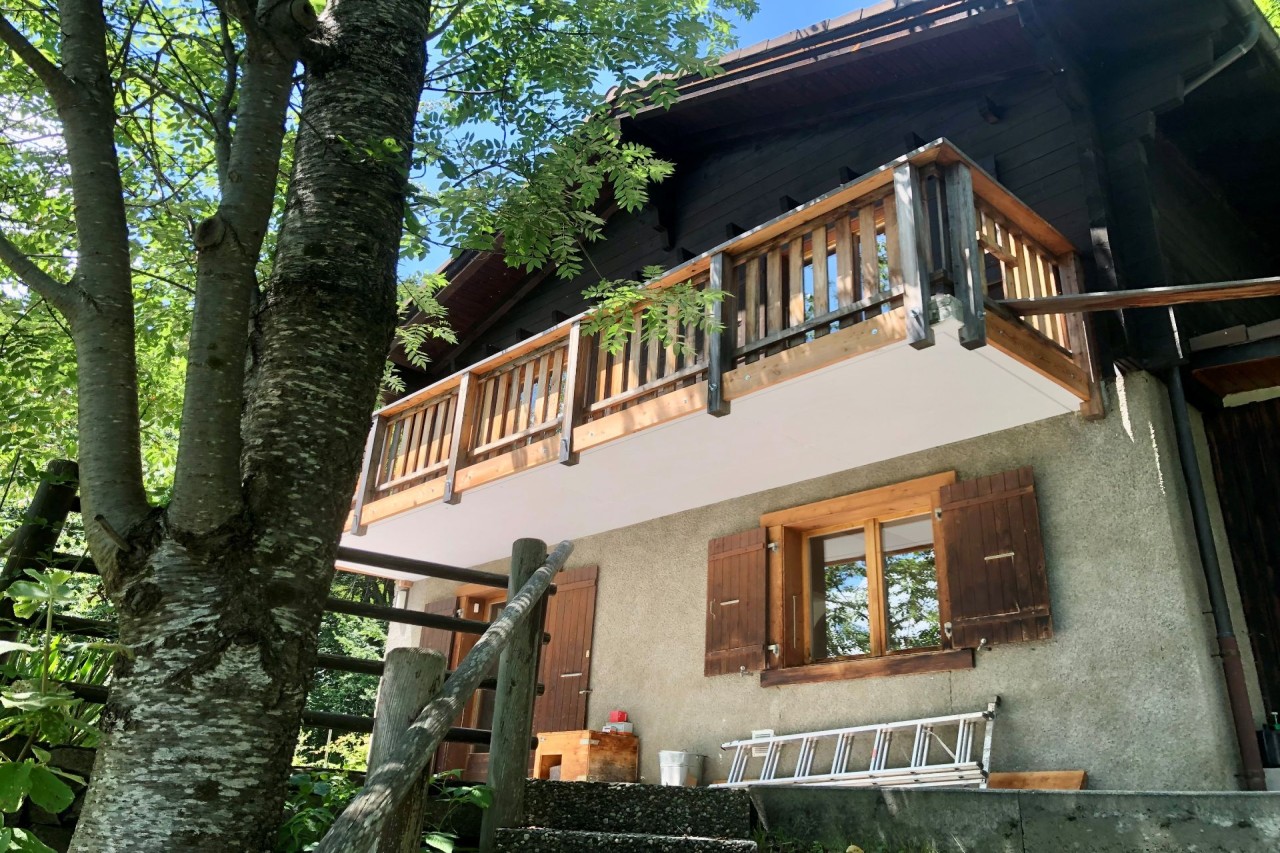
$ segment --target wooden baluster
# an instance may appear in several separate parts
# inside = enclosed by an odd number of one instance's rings
[[[527,429],[530,424],[530,414],[532,409],[536,366],[538,359],[528,362],[519,369],[521,378],[518,395],[518,416],[512,434],[518,433]]]
[[[868,299],[878,294],[881,290],[880,271],[875,216],[875,204],[871,203],[863,206],[858,210],[861,281],[860,299]]]
[[[489,404],[493,382],[486,382],[471,372],[463,373],[458,390],[457,402],[454,409],[452,430],[453,440],[449,452],[443,501],[448,504],[458,504],[460,497],[455,485],[458,472],[467,461],[477,441],[477,420],[482,421],[479,442],[485,441],[482,413],[484,408],[477,409],[476,404],[480,395],[475,393],[479,383],[485,384],[484,407]]]
[[[831,311],[828,273],[828,230],[826,225],[821,225],[814,229],[811,235],[812,278],[813,288],[813,317],[823,316]],[[815,330],[815,336],[821,336],[827,333],[827,327]]]
[[[397,479],[403,475],[408,462],[409,448],[412,437],[413,422],[418,412],[411,412],[398,418],[395,427],[393,442],[395,449],[395,455],[390,479]]]
[[[565,349],[557,348],[553,354],[552,367],[549,375],[547,392],[544,396],[544,401],[542,422],[545,423],[553,420],[559,416],[559,407],[563,377]]]
[[[641,384],[642,353],[643,345],[642,316],[638,313],[634,317],[634,327],[629,342],[628,361],[627,390],[633,390]]]
[[[929,238],[923,213],[922,184],[919,171],[912,163],[906,163],[894,169],[894,202],[896,207],[899,253],[904,283],[904,306],[906,310],[907,342],[916,349],[933,346],[934,338],[929,316],[930,307],[930,286],[927,274],[927,242]]]
[[[677,320],[677,312],[675,306],[668,306],[667,335],[670,342],[665,351],[665,363],[664,376],[669,376],[675,372],[677,364],[677,346],[679,339],[679,326]]]
[[[590,403],[598,402],[606,399],[611,393],[608,383],[609,376],[608,365],[610,356],[603,342],[603,334],[598,334],[593,341],[596,351],[595,385]]]
[[[886,273],[888,290],[892,292],[899,292],[904,288],[904,283],[900,252],[900,243],[897,222],[897,209],[894,197],[890,196],[884,200],[883,207],[886,259]]]
[[[587,362],[594,342],[583,339],[580,320],[571,324],[565,361],[565,373],[563,411],[559,462],[565,465],[576,465],[579,457],[573,448],[573,430],[581,422],[588,405],[587,380],[588,371]]]
[[[836,222],[837,301],[839,307],[850,305],[856,300],[854,289],[853,243],[851,223],[847,216],[841,216]]]
[[[494,399],[498,379],[492,376],[476,377],[476,380],[482,385],[482,403],[477,413],[478,425],[478,431],[474,444],[479,447],[489,442],[492,430],[493,422]]]
[[[718,418],[730,413],[730,403],[724,396],[723,375],[733,368],[737,338],[736,309],[731,291],[727,287],[730,283],[728,278],[736,272],[724,253],[717,253],[710,258],[708,289],[714,292],[725,292],[724,297],[714,302],[710,308],[712,330],[708,335],[708,394],[707,413]]]
[[[789,316],[785,324],[787,328],[798,326],[805,322],[804,261],[804,236],[797,236],[790,241],[788,260]]]
[[[985,345],[985,288],[983,278],[983,254],[978,241],[976,215],[971,173],[966,163],[953,163],[944,167],[943,180],[947,206],[949,275],[953,283],[955,296],[961,305],[963,324],[960,334],[960,342],[965,348],[974,349]]]
[[[508,390],[500,438],[504,438],[512,434],[516,431],[515,425],[520,399],[521,373],[524,366],[520,365],[506,371],[509,377]]]
[[[437,432],[437,440],[434,444],[430,464],[434,465],[445,461],[450,453],[455,409],[458,401],[458,395],[456,393],[446,398],[442,411],[439,416],[442,426]]]
[[[745,277],[745,343],[751,343],[759,338],[760,263],[758,258],[752,258],[746,262]]]
[[[421,421],[417,428],[416,446],[413,463],[407,473],[411,474],[420,471],[429,465],[432,443],[436,436],[438,413],[441,402],[436,402],[424,407],[421,416]]]
[[[1081,404],[1081,415],[1088,420],[1095,420],[1105,416],[1104,399],[1093,353],[1092,327],[1088,318],[1081,312],[1071,312],[1064,315],[1067,334],[1066,342],[1076,364],[1083,373],[1089,377],[1090,399]],[[1057,258],[1062,284],[1062,294],[1083,293],[1083,272],[1078,255],[1073,252]]]
[[[386,442],[387,428],[387,420],[375,414],[372,420],[370,431],[367,440],[359,480],[357,486],[350,533],[356,536],[363,536],[367,529],[361,518],[365,505],[374,499],[379,482],[382,458]]]
[[[774,248],[766,254],[766,291],[767,297],[765,335],[781,331],[784,327],[784,307],[782,281],[783,266],[781,248]]]

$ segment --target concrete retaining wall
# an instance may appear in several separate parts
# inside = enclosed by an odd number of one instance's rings
[[[883,791],[822,788],[756,788],[751,794],[762,825],[779,841],[821,845],[830,850],[843,851],[855,844],[867,853],[1162,853],[1272,853],[1280,848],[1280,793],[1151,793],[976,791],[952,790]]]

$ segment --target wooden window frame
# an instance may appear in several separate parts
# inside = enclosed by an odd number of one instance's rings
[[[868,607],[872,647],[871,654],[812,660],[813,597],[812,542],[817,537],[861,528],[865,535],[869,601],[883,597],[883,568],[879,543],[880,525],[900,519],[927,515],[932,519],[937,570],[940,627],[950,622],[945,558],[938,515],[941,487],[957,482],[956,471],[949,471],[763,515],[760,524],[767,529],[770,546],[768,573],[770,600],[768,615],[770,650],[760,684],[764,686],[972,668],[972,649],[952,649],[944,630],[941,648],[888,651],[884,606]]]

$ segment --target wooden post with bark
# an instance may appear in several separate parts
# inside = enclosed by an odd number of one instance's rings
[[[0,594],[21,577],[25,570],[44,566],[46,557],[51,556],[65,524],[67,516],[76,506],[78,482],[78,465],[72,460],[51,460],[46,467],[42,479],[15,535],[3,571],[0,575]],[[11,600],[3,599],[0,603],[0,618],[13,618],[13,609]],[[11,632],[0,632],[4,636],[9,637]]]
[[[493,803],[482,817],[481,851],[493,851],[497,828],[515,826],[523,816],[525,778],[528,774],[538,663],[546,611],[545,596],[538,601],[533,615],[515,631],[500,658],[487,782],[493,791]],[[546,542],[534,539],[520,539],[513,544],[508,597],[513,599],[547,558]]]
[[[438,651],[420,648],[404,647],[390,650],[386,655],[384,672],[379,687],[368,765],[370,775],[388,762],[423,709],[440,690],[443,684],[446,661]],[[390,816],[375,848],[378,853],[416,853],[420,852],[427,779],[424,773]]]

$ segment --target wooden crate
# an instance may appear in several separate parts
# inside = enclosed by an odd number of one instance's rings
[[[610,733],[587,730],[539,733],[534,765],[534,778],[549,779],[553,767],[559,766],[561,781],[635,782],[638,778],[638,738],[632,733]]]

